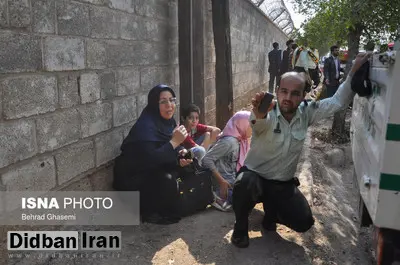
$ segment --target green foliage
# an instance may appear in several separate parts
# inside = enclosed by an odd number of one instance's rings
[[[383,39],[389,35],[389,38],[393,39],[399,36],[400,6],[400,0],[295,0],[300,12],[311,17],[302,27],[304,32],[298,33],[299,41],[305,40],[319,48],[321,55],[331,44],[343,44],[348,46],[349,58],[354,58],[358,52],[361,38],[366,42],[365,48],[368,50],[379,40]],[[344,134],[345,116],[343,112],[342,115],[335,115],[334,121],[332,127],[332,132],[336,135],[340,135]],[[345,76],[350,69],[351,60],[348,60]]]
[[[381,38],[389,36],[390,39],[394,39],[399,33],[400,9],[400,0],[296,0],[298,11],[311,17],[302,27],[304,31],[301,34],[297,31],[297,36],[299,40],[307,40],[318,48],[321,53],[329,48],[330,45],[335,44],[350,46],[351,38],[359,43],[361,35],[367,42],[371,41],[378,42]]]
[[[329,47],[335,44],[340,46],[346,44],[346,28],[342,26],[332,26],[335,25],[340,25],[341,23],[338,16],[332,16],[328,10],[322,10],[319,12],[306,23],[302,27],[304,33],[298,34],[297,39],[299,44],[303,44],[308,41],[308,46],[317,48],[322,56],[328,52],[329,52]]]

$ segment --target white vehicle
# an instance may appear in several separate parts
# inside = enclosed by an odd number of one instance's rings
[[[373,56],[371,65],[370,74],[374,94],[368,98],[356,96],[353,103],[353,111],[351,123],[351,136],[356,183],[358,187],[360,198],[360,215],[361,225],[367,226],[372,224],[374,228],[374,240],[378,265],[400,265],[400,52],[398,51],[397,61],[396,54],[378,54]]]

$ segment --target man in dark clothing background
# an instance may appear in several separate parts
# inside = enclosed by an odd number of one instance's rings
[[[292,44],[295,42],[291,39],[286,42],[287,48],[287,49],[283,51],[282,62],[281,60],[280,69],[280,75],[282,75],[287,72],[289,71],[289,57],[290,53],[292,50]]]
[[[293,62],[293,57],[294,51],[298,48],[298,44],[296,43],[292,43],[291,45],[291,49],[290,51],[288,60],[289,60],[288,72],[293,71],[294,67]]]
[[[280,68],[282,52],[279,48],[279,44],[277,42],[273,42],[273,47],[274,49],[268,53],[269,65],[268,72],[270,73],[269,86],[269,92],[273,94],[275,87],[279,84],[280,80]],[[275,85],[274,87],[274,83],[275,81]]]
[[[331,46],[330,50],[331,56],[326,59],[324,63],[324,83],[326,86],[326,96],[328,97],[332,97],[338,89],[339,85],[340,73],[341,69],[340,65],[340,61],[338,57],[339,53],[339,47],[335,45]]]

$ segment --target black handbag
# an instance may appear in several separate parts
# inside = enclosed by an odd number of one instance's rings
[[[187,216],[203,210],[209,205],[213,202],[212,183],[212,171],[199,167],[195,161],[193,164],[186,167],[181,171],[180,176],[177,180],[179,194],[181,214],[183,216]]]

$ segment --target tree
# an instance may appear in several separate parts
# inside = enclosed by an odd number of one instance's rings
[[[329,51],[329,47],[334,44],[342,45],[346,43],[346,30],[342,27],[333,27],[332,24],[339,24],[339,21],[333,22],[328,22],[331,16],[327,11],[320,11],[306,23],[302,25],[303,32],[297,31],[296,39],[299,44],[304,44],[306,40],[310,47],[318,48],[320,55],[325,54]],[[337,19],[337,17],[334,18]]]
[[[350,69],[352,60],[358,54],[359,50],[361,37],[364,37],[368,41],[378,41],[382,36],[390,35],[392,39],[398,37],[400,32],[398,27],[400,19],[400,0],[300,0],[295,0],[299,11],[304,14],[310,16],[315,13],[303,26],[304,32],[302,37],[307,38],[308,42],[329,47],[330,45],[341,41],[348,46],[349,59],[347,63],[345,77]],[[332,128],[333,133],[340,136],[344,134],[345,117],[344,113],[335,116]]]

